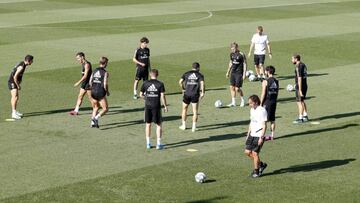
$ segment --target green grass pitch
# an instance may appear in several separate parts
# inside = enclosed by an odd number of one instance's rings
[[[225,0],[117,0],[0,0],[0,202],[360,202],[360,155],[359,151],[360,95],[359,74],[360,58],[360,1],[334,0],[300,0],[296,1],[276,0]],[[293,83],[293,66],[289,60],[293,52],[300,53],[308,67],[309,75],[308,107],[310,119],[320,122],[319,125],[293,125],[292,121],[298,115],[293,93],[281,89],[277,114],[277,139],[264,145],[261,156],[269,165],[263,177],[256,179],[247,178],[253,167],[249,159],[243,155],[245,134],[249,121],[249,107],[215,109],[214,102],[219,99],[226,103],[230,101],[228,81],[225,77],[229,53],[229,43],[238,41],[241,50],[247,52],[251,37],[257,25],[263,25],[272,42],[273,60],[267,59],[265,63],[274,65],[282,88]],[[143,100],[132,100],[132,87],[135,67],[131,60],[139,39],[144,36],[149,36],[152,66],[161,70],[159,79],[165,82],[170,112],[163,114],[165,120],[163,141],[167,148],[163,151],[145,150],[143,115]],[[112,94],[109,98],[110,113],[101,119],[100,129],[90,129],[90,105],[86,98],[78,117],[69,117],[68,112],[74,107],[78,91],[73,85],[80,78],[80,67],[75,60],[74,53],[84,51],[91,62],[96,65],[101,55],[109,57],[110,89]],[[177,83],[182,73],[189,69],[193,61],[200,61],[208,90],[200,105],[199,132],[179,131],[181,103],[181,96]],[[8,75],[15,64],[28,53],[35,55],[35,61],[25,74],[18,109],[26,115],[22,120],[15,122],[4,122],[10,115],[10,96],[7,86]],[[260,94],[260,83],[246,81],[243,88],[245,95]],[[210,180],[207,184],[196,184],[193,176],[200,171],[205,172]],[[251,58],[248,65],[253,69]],[[195,148],[198,152],[187,152]]]

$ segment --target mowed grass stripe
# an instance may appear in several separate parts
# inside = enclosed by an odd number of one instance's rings
[[[222,47],[232,41],[237,41],[241,44],[248,44],[254,29],[258,24],[257,22],[252,22],[248,23],[244,23],[208,26],[193,28],[141,33],[117,34],[56,40],[48,40],[41,42],[34,42],[22,43],[22,49],[20,52],[18,45],[3,45],[2,48],[8,51],[0,56],[4,67],[12,67],[14,62],[8,60],[31,52],[38,59],[28,71],[38,71],[68,67],[74,66],[73,55],[80,49],[88,54],[89,58],[97,58],[102,55],[106,55],[111,59],[120,60],[133,58],[133,51],[137,45],[140,37],[145,35],[149,37],[151,41],[152,56],[158,56],[172,54],[184,53],[190,51],[198,51]],[[261,23],[266,27],[266,32],[270,34],[270,38],[273,42],[278,41],[287,40],[302,39],[312,37],[322,37],[340,34],[359,32],[360,28],[352,26],[359,19],[360,13],[338,14],[337,15],[302,18],[275,20],[266,21]],[[241,35],[232,29],[244,30]],[[298,26],[293,27],[294,23]],[[314,30],[309,33],[308,30]],[[320,24],[322,29],[319,29]],[[327,32],[322,31],[327,29]]]
[[[238,146],[203,155],[195,156],[149,167],[132,170],[107,176],[58,187],[51,188],[29,194],[16,196],[2,200],[6,202],[17,202],[21,201],[36,202],[58,201],[62,202],[117,201],[141,201],[145,199],[150,202],[165,201],[184,201],[210,199],[219,199],[228,201],[243,200],[251,201],[255,198],[260,198],[267,194],[267,201],[293,202],[295,200],[314,202],[341,200],[348,198],[355,201],[359,196],[354,188],[359,184],[356,180],[357,175],[349,176],[344,175],[353,171],[359,164],[356,160],[356,144],[349,141],[356,138],[355,132],[359,129],[353,127],[345,129],[344,133],[348,135],[345,141],[348,150],[343,150],[343,146],[338,144],[338,140],[344,140],[341,135],[336,132],[324,132],[311,136],[299,136],[285,142],[279,141],[272,143],[266,143],[263,155],[271,164],[267,170],[264,177],[259,179],[255,185],[252,179],[246,178],[250,167],[247,159],[241,155],[242,147]],[[206,171],[210,180],[216,181],[209,184],[199,185],[194,182],[193,175],[200,170]],[[321,144],[334,146],[330,148],[326,148],[322,151],[311,152],[315,156],[297,156],[304,151],[311,151],[314,143],[323,140]],[[279,157],[284,156],[278,145],[290,145],[301,142],[301,148],[297,147],[288,148],[286,155],[287,162],[277,162]],[[245,194],[256,189],[263,190],[262,194],[256,193],[250,197]],[[335,185],[343,185],[337,189],[337,193],[329,193]],[[341,153],[333,154],[333,150],[337,150]],[[169,180],[183,180],[175,183]],[[355,119],[351,124],[356,123],[360,119]],[[342,126],[342,122],[332,127]],[[328,177],[336,177],[341,176],[341,179]],[[239,185],[246,185],[246,187],[239,187]],[[293,192],[294,188],[297,192]],[[278,195],[270,195],[275,193]]]
[[[292,4],[286,3],[282,0],[263,1],[257,0],[249,2],[243,1],[231,0],[221,3],[216,0],[200,0],[198,1],[191,1],[147,4],[136,5],[116,6],[110,6],[86,8],[80,8],[56,10],[52,11],[41,11],[34,13],[36,15],[29,15],[28,13],[4,14],[0,15],[0,27],[8,27],[30,25],[43,24],[47,23],[68,22],[105,19],[123,18],[144,16],[187,13],[191,12],[208,11],[247,8],[254,8],[271,6],[292,5]],[[326,3],[330,2],[340,2],[337,0],[316,0],[308,1],[303,0],[295,2],[298,4]]]
[[[165,122],[165,133],[164,142],[167,144],[178,143],[167,149],[166,153],[154,154],[158,152],[144,153],[143,137],[139,130],[142,125],[141,119],[143,115],[141,110],[142,102],[137,103],[133,112],[120,111],[103,119],[102,124],[110,124],[111,129],[98,132],[88,128],[86,123],[90,115],[83,115],[77,119],[68,117],[67,113],[59,114],[50,114],[26,119],[9,128],[8,124],[0,124],[8,126],[1,137],[3,153],[1,159],[2,165],[10,168],[1,168],[7,172],[1,174],[3,189],[0,196],[4,197],[25,192],[29,192],[100,176],[106,175],[183,158],[191,155],[184,151],[188,147],[200,149],[200,154],[224,149],[234,146],[242,145],[243,141],[241,133],[246,131],[248,113],[248,109],[226,109],[219,111],[214,115],[213,101],[218,98],[228,98],[228,90],[209,92],[201,107],[199,128],[204,129],[195,134],[181,133],[177,130],[180,108],[180,95],[168,96],[172,111],[164,116],[171,119]],[[344,91],[360,91],[352,85],[348,85],[347,80],[351,80],[355,75],[351,74],[359,65],[358,64],[346,67],[346,74],[343,74],[343,67],[337,67],[323,70],[330,75],[308,80],[312,88],[308,96],[316,95],[315,99],[309,100],[308,105],[312,108],[314,103],[319,104],[328,101],[326,97],[330,97],[334,94],[317,88],[317,83],[324,84],[329,80],[337,79],[344,82],[332,83],[326,86],[331,89],[338,88]],[[291,112],[296,116],[296,110],[293,103],[281,102],[278,109],[278,136],[289,138],[300,136],[303,130],[303,126],[295,126],[291,124],[292,117],[286,116]],[[307,130],[310,135],[316,134],[316,128],[331,129],[331,125],[338,124],[340,120],[323,119],[320,126],[307,126]],[[354,98],[349,104],[338,109],[337,113],[341,112],[346,113],[351,112],[354,107],[359,106],[356,102],[359,98]],[[313,108],[311,112],[315,115],[328,116],[334,114],[333,110],[320,108]],[[134,103],[126,102],[117,107],[121,110],[134,108]],[[257,83],[246,86],[246,91],[253,92],[259,91]],[[342,102],[342,97],[336,97],[327,105],[332,106]],[[293,97],[293,93],[286,93],[283,89],[281,98]],[[127,159],[130,155],[139,153],[144,155],[137,156]],[[352,128],[341,125],[337,130]],[[30,129],[27,134],[21,133],[24,129]],[[15,166],[18,170],[8,170]],[[53,89],[51,85],[46,85],[47,88]],[[64,125],[72,131],[65,130]],[[225,117],[234,119],[222,120]],[[352,118],[344,116],[345,120]],[[293,139],[278,139],[287,141]],[[50,129],[43,126],[52,126]]]
[[[100,35],[104,33],[108,34],[135,33],[140,31],[144,32],[185,28],[214,25],[239,23],[244,22],[251,22],[265,20],[269,20],[327,15],[355,12],[360,10],[356,9],[360,6],[359,0],[354,2],[322,3],[309,5],[283,6],[264,8],[261,9],[261,15],[257,14],[258,8],[248,9],[235,9],[219,11],[214,11],[210,14],[207,12],[201,12],[182,14],[175,14],[139,17],[119,19],[103,20],[81,21],[70,23],[41,24],[41,25],[0,29],[0,34],[3,36],[1,40],[4,44],[17,44],[29,41],[29,36],[31,36],[31,42],[39,41],[68,38],[84,37]]]

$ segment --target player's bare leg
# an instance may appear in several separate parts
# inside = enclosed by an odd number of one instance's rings
[[[17,103],[19,99],[18,89],[12,89],[11,92],[11,100],[12,116],[10,116],[14,119],[21,119],[21,116],[17,114],[21,114],[19,113],[18,113],[16,109],[17,107]]]
[[[157,144],[156,149],[160,150],[163,149],[163,145],[161,144],[162,132],[162,124],[160,123],[161,124],[157,124],[157,130],[156,128],[157,138]]]
[[[134,89],[134,95],[133,99],[138,99],[137,92],[139,81],[140,80],[135,80],[134,83],[133,87]]]
[[[81,88],[79,92],[76,105],[74,110],[70,112],[70,115],[78,115],[79,109],[82,103],[84,97],[87,92],[87,90]]]
[[[231,107],[236,106],[236,98],[235,100],[236,96],[236,91],[235,86],[230,86],[231,99],[232,99],[230,104],[226,106]]]
[[[196,124],[198,120],[198,113],[199,103],[192,103],[193,117],[192,132],[195,132],[196,130]]]
[[[182,107],[182,111],[181,115],[182,119],[182,125],[178,127],[180,128],[178,129],[185,130],[186,128],[186,122],[187,116],[188,106],[190,105],[183,103]]]
[[[151,147],[150,139],[151,133],[151,123],[146,123],[145,129],[146,143],[147,149],[150,149]]]
[[[239,93],[241,102],[240,105],[240,107],[244,107],[245,106],[245,102],[243,97],[243,95],[244,97],[243,92],[241,88],[237,88],[236,86],[235,91]]]

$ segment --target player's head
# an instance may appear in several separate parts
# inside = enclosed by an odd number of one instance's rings
[[[150,77],[153,79],[156,79],[158,77],[159,73],[160,72],[156,69],[151,69],[150,73]]]
[[[262,26],[258,26],[256,30],[258,34],[259,32],[260,36],[263,32],[263,27]]]
[[[79,52],[77,53],[76,54],[76,60],[80,62],[80,63],[84,63],[85,59],[85,54],[83,52]]]
[[[33,63],[34,57],[31,55],[26,55],[24,61],[27,65],[31,65]]]
[[[275,67],[270,65],[265,68],[265,73],[268,75],[273,75],[275,72]]]
[[[255,108],[260,105],[260,100],[258,96],[256,95],[251,95],[249,98],[248,102],[250,107],[253,108]]]
[[[146,48],[149,42],[149,39],[146,37],[142,37],[140,40],[140,44],[141,48]]]
[[[108,58],[103,56],[102,58],[101,56],[99,63],[100,67],[106,68],[106,67],[108,63]]]
[[[200,70],[200,64],[198,62],[194,62],[192,65],[192,69],[194,70],[198,70],[196,71]]]
[[[231,52],[233,52],[234,53],[239,51],[239,47],[237,43],[236,42],[232,42],[230,45]]]
[[[291,59],[293,64],[297,64],[296,63],[301,61],[301,56],[298,54],[293,54],[292,59]]]

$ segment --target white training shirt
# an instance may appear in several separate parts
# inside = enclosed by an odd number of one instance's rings
[[[266,53],[266,49],[268,42],[269,44],[268,36],[264,34],[260,35],[257,33],[255,33],[252,38],[251,41],[251,43],[254,43],[254,55],[265,55]]]
[[[267,120],[267,112],[265,108],[261,106],[259,106],[256,108],[257,109],[251,108],[250,113],[250,121],[251,119],[250,126],[251,134],[249,134],[253,137],[260,137],[262,136],[261,132],[264,124]]]

